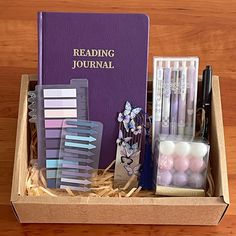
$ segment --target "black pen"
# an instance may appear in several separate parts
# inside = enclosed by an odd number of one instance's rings
[[[210,122],[211,104],[212,83],[212,67],[208,65],[207,65],[205,69],[203,70],[202,83],[202,96],[203,94],[202,101],[202,107],[205,112],[205,120],[203,129],[202,134],[203,139],[206,141],[208,141],[209,130]]]

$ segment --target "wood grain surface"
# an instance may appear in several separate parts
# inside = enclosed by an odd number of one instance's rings
[[[0,235],[106,235],[236,235],[236,157],[235,145],[236,137],[236,124],[235,120],[236,112],[236,68],[235,64],[236,58],[236,0],[230,0],[168,0],[80,0],[59,0],[55,1],[43,0],[38,1],[26,0],[13,0],[9,1],[0,0],[0,174]],[[152,73],[152,56],[157,55],[168,55],[172,56],[179,55],[196,55],[200,57],[200,72],[206,64],[212,64],[215,73],[221,77],[221,88],[223,112],[228,168],[231,205],[225,217],[219,226],[215,227],[179,226],[144,226],[110,225],[50,225],[30,224],[22,225],[17,222],[13,214],[9,203],[14,152],[18,106],[20,79],[22,73],[37,73],[37,11],[91,12],[103,12],[144,13],[150,15],[150,36],[149,72]]]

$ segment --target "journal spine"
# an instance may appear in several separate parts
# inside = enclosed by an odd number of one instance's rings
[[[39,12],[38,15],[38,84],[42,84],[43,78],[43,46],[44,48],[43,41],[43,36],[44,38],[43,31],[43,18],[44,14],[43,12]]]

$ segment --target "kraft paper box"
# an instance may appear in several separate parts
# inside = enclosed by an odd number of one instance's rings
[[[13,210],[16,216],[21,223],[80,223],[103,224],[152,224],[197,225],[217,225],[223,217],[229,205],[229,198],[225,148],[223,124],[220,95],[219,78],[216,76],[213,77],[212,107],[211,148],[210,159],[215,185],[215,192],[214,197],[148,197],[118,198],[106,197],[102,198],[90,197],[79,197],[61,196],[57,197],[43,196],[32,197],[26,195],[25,186],[27,174],[29,145],[28,134],[27,128],[28,122],[27,94],[30,84],[37,79],[36,76],[26,75],[22,76],[20,96],[15,155],[11,200]]]

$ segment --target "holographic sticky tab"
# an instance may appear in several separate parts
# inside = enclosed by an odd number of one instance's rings
[[[57,180],[57,188],[63,188],[68,187],[73,190],[84,191],[89,191],[91,182],[90,178],[91,178],[93,172],[97,171],[99,163],[101,143],[102,137],[103,128],[103,124],[99,122],[82,120],[72,119],[66,119],[63,123],[62,128],[61,141],[60,152],[59,156],[60,156]]]
[[[29,91],[29,110],[30,122],[35,122],[37,127],[38,149],[38,164],[40,168],[52,169],[56,170],[58,165],[60,146],[61,132],[64,119],[68,119],[71,118],[88,120],[88,83],[87,79],[72,79],[68,85],[37,85],[34,91]],[[56,177],[54,173],[54,180],[52,172],[46,171],[46,180],[50,179],[50,184],[48,181],[48,187],[56,187],[54,183],[56,183]]]

